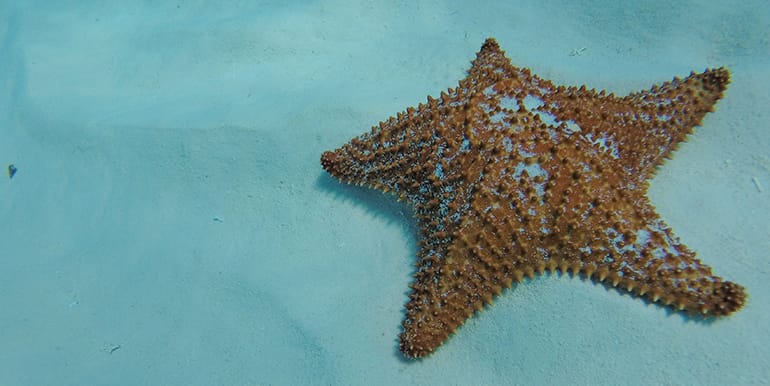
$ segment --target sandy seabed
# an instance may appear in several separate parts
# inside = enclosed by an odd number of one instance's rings
[[[100,2],[10,1],[0,3],[0,167],[16,166],[16,175],[0,177],[0,385],[485,384],[761,384],[770,365],[768,253],[770,246],[770,9],[763,0],[733,4],[653,1],[623,6],[611,1],[559,2],[418,2],[249,2]],[[724,98],[653,179],[648,195],[666,222],[717,274],[746,286],[750,296],[747,307],[728,318],[705,324],[579,278],[545,276],[507,290],[490,309],[472,318],[431,357],[417,362],[402,360],[397,342],[416,251],[415,225],[408,208],[377,192],[340,185],[320,169],[319,156],[392,115],[456,85],[486,37],[495,37],[513,62],[555,82],[626,93],[709,67],[729,66],[733,78]]]

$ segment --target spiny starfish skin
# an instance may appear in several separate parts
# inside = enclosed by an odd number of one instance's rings
[[[459,86],[389,119],[336,150],[322,154],[322,167],[341,181],[394,193],[413,206],[421,230],[417,266],[399,344],[406,358],[429,356],[460,324],[511,285],[546,271],[579,274],[688,313],[709,317],[727,315],[741,308],[747,298],[743,287],[716,276],[669,230],[645,195],[649,180],[662,162],[716,104],[730,80],[725,68],[712,69],[623,97],[572,87],[557,86],[534,75],[528,69],[513,67],[494,39],[487,39]]]

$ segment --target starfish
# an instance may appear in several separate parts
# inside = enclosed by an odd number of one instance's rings
[[[531,73],[528,69],[514,67],[492,37],[484,43],[466,76],[459,84],[416,108],[410,107],[334,151],[324,152],[320,160],[324,169],[339,180],[392,193],[413,206],[420,231],[416,268],[400,336],[400,349],[407,358],[427,357],[475,312],[481,310],[506,288],[547,271],[577,274],[701,318],[725,316],[741,308],[747,296],[743,287],[719,277],[676,237],[654,209],[646,195],[648,183],[657,168],[715,106],[729,82],[729,72],[723,68],[711,69],[622,97],[577,87],[558,86]]]

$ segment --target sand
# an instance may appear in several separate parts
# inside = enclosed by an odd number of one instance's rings
[[[766,382],[770,365],[768,252],[770,239],[770,10],[763,1],[649,2],[622,6],[613,1],[539,2],[415,2],[248,2],[225,0],[214,6],[199,2],[8,1],[0,3],[0,263],[0,385],[485,384],[757,384]],[[339,185],[320,168],[319,156],[388,117],[458,84],[485,38],[495,36],[512,61],[556,82],[600,88],[622,94],[709,67],[729,66],[733,79],[725,97],[653,180],[648,196],[671,227],[717,274],[746,286],[751,298],[744,310],[728,318],[704,324],[580,278],[543,276],[504,292],[493,307],[470,319],[434,356],[414,362],[401,359],[397,342],[416,251],[415,225],[408,208],[378,192]],[[18,169],[12,179],[4,173],[10,163]]]

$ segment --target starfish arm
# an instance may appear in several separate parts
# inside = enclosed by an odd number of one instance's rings
[[[639,186],[653,174],[655,167],[660,165],[694,129],[722,96],[729,82],[729,72],[723,67],[696,74],[692,73],[684,79],[676,78],[659,86],[655,85],[651,89],[631,94],[621,98],[581,87],[553,87],[549,83],[541,97],[545,104],[538,110],[552,114],[557,122],[574,122],[583,136],[618,160],[627,174],[627,180],[634,186]]]
[[[450,235],[439,238],[433,237],[423,239],[419,253],[418,268],[406,308],[406,315],[400,340],[401,351],[408,357],[413,358],[427,356],[443,343],[447,338],[475,312],[479,311],[504,289],[511,287],[512,283],[522,279],[525,271],[516,269],[516,262],[503,256],[512,249],[505,247],[499,249],[490,246],[504,244],[491,224],[485,224],[482,217],[472,216],[479,221],[466,220]]]
[[[727,281],[713,274],[711,268],[696,258],[694,253],[673,237],[669,229],[660,221],[637,231],[638,237],[634,244],[617,254],[607,252],[601,248],[595,253],[589,253],[586,257],[586,269],[595,272],[592,277],[615,287],[619,287],[632,293],[688,313],[706,316],[724,316],[734,312],[742,307],[746,299],[745,289],[740,285]]]
[[[399,119],[391,119],[372,128],[370,132],[355,138],[340,148],[333,151],[324,152],[321,158],[322,167],[333,176],[345,182],[361,186],[366,186],[387,192],[397,192],[402,198],[409,194],[416,194],[420,186],[419,181],[424,181],[431,171],[423,160],[427,157],[426,153],[431,149],[432,134],[427,135],[424,142],[417,145],[415,131],[419,129],[425,132],[429,132],[430,127],[423,125],[416,127],[413,121],[407,121],[399,115]]]
[[[530,200],[516,202],[517,218],[536,218],[539,222],[527,221],[520,226],[519,240],[532,240],[536,247],[529,250],[530,259],[540,265],[545,264],[547,270],[571,271],[627,290],[633,293],[689,313],[710,316],[724,316],[740,309],[745,302],[746,296],[744,288],[713,275],[710,268],[699,261],[693,252],[680,242],[658,215],[643,192],[637,189],[623,189],[623,175],[608,160],[601,174],[582,155],[571,159],[557,168],[552,164],[543,164],[550,175],[544,195],[532,195]],[[529,180],[520,180],[518,189],[531,190]],[[569,170],[581,170],[581,165],[586,165],[578,175]]]
[[[360,135],[336,150],[324,152],[321,158],[322,167],[333,176],[345,182],[393,193],[415,205],[423,204],[435,199],[445,202],[453,200],[447,196],[448,191],[460,190],[479,175],[481,163],[474,166],[468,163],[459,164],[464,160],[456,155],[468,152],[466,137],[457,128],[462,127],[465,116],[451,117],[456,105],[469,103],[472,95],[467,90],[468,83],[462,81],[463,86],[443,92],[440,98],[428,97],[427,103],[420,103],[417,108],[410,108],[371,128],[370,132]]]
[[[713,274],[711,268],[697,259],[696,254],[679,241],[668,226],[660,219],[646,199],[640,199],[636,205],[615,205],[608,221],[599,222],[580,231],[575,239],[583,241],[571,249],[572,255],[568,258],[579,260],[582,267],[580,271],[590,278],[627,291],[652,301],[661,303],[687,313],[705,316],[724,316],[739,310],[745,303],[747,296],[743,287]]]

